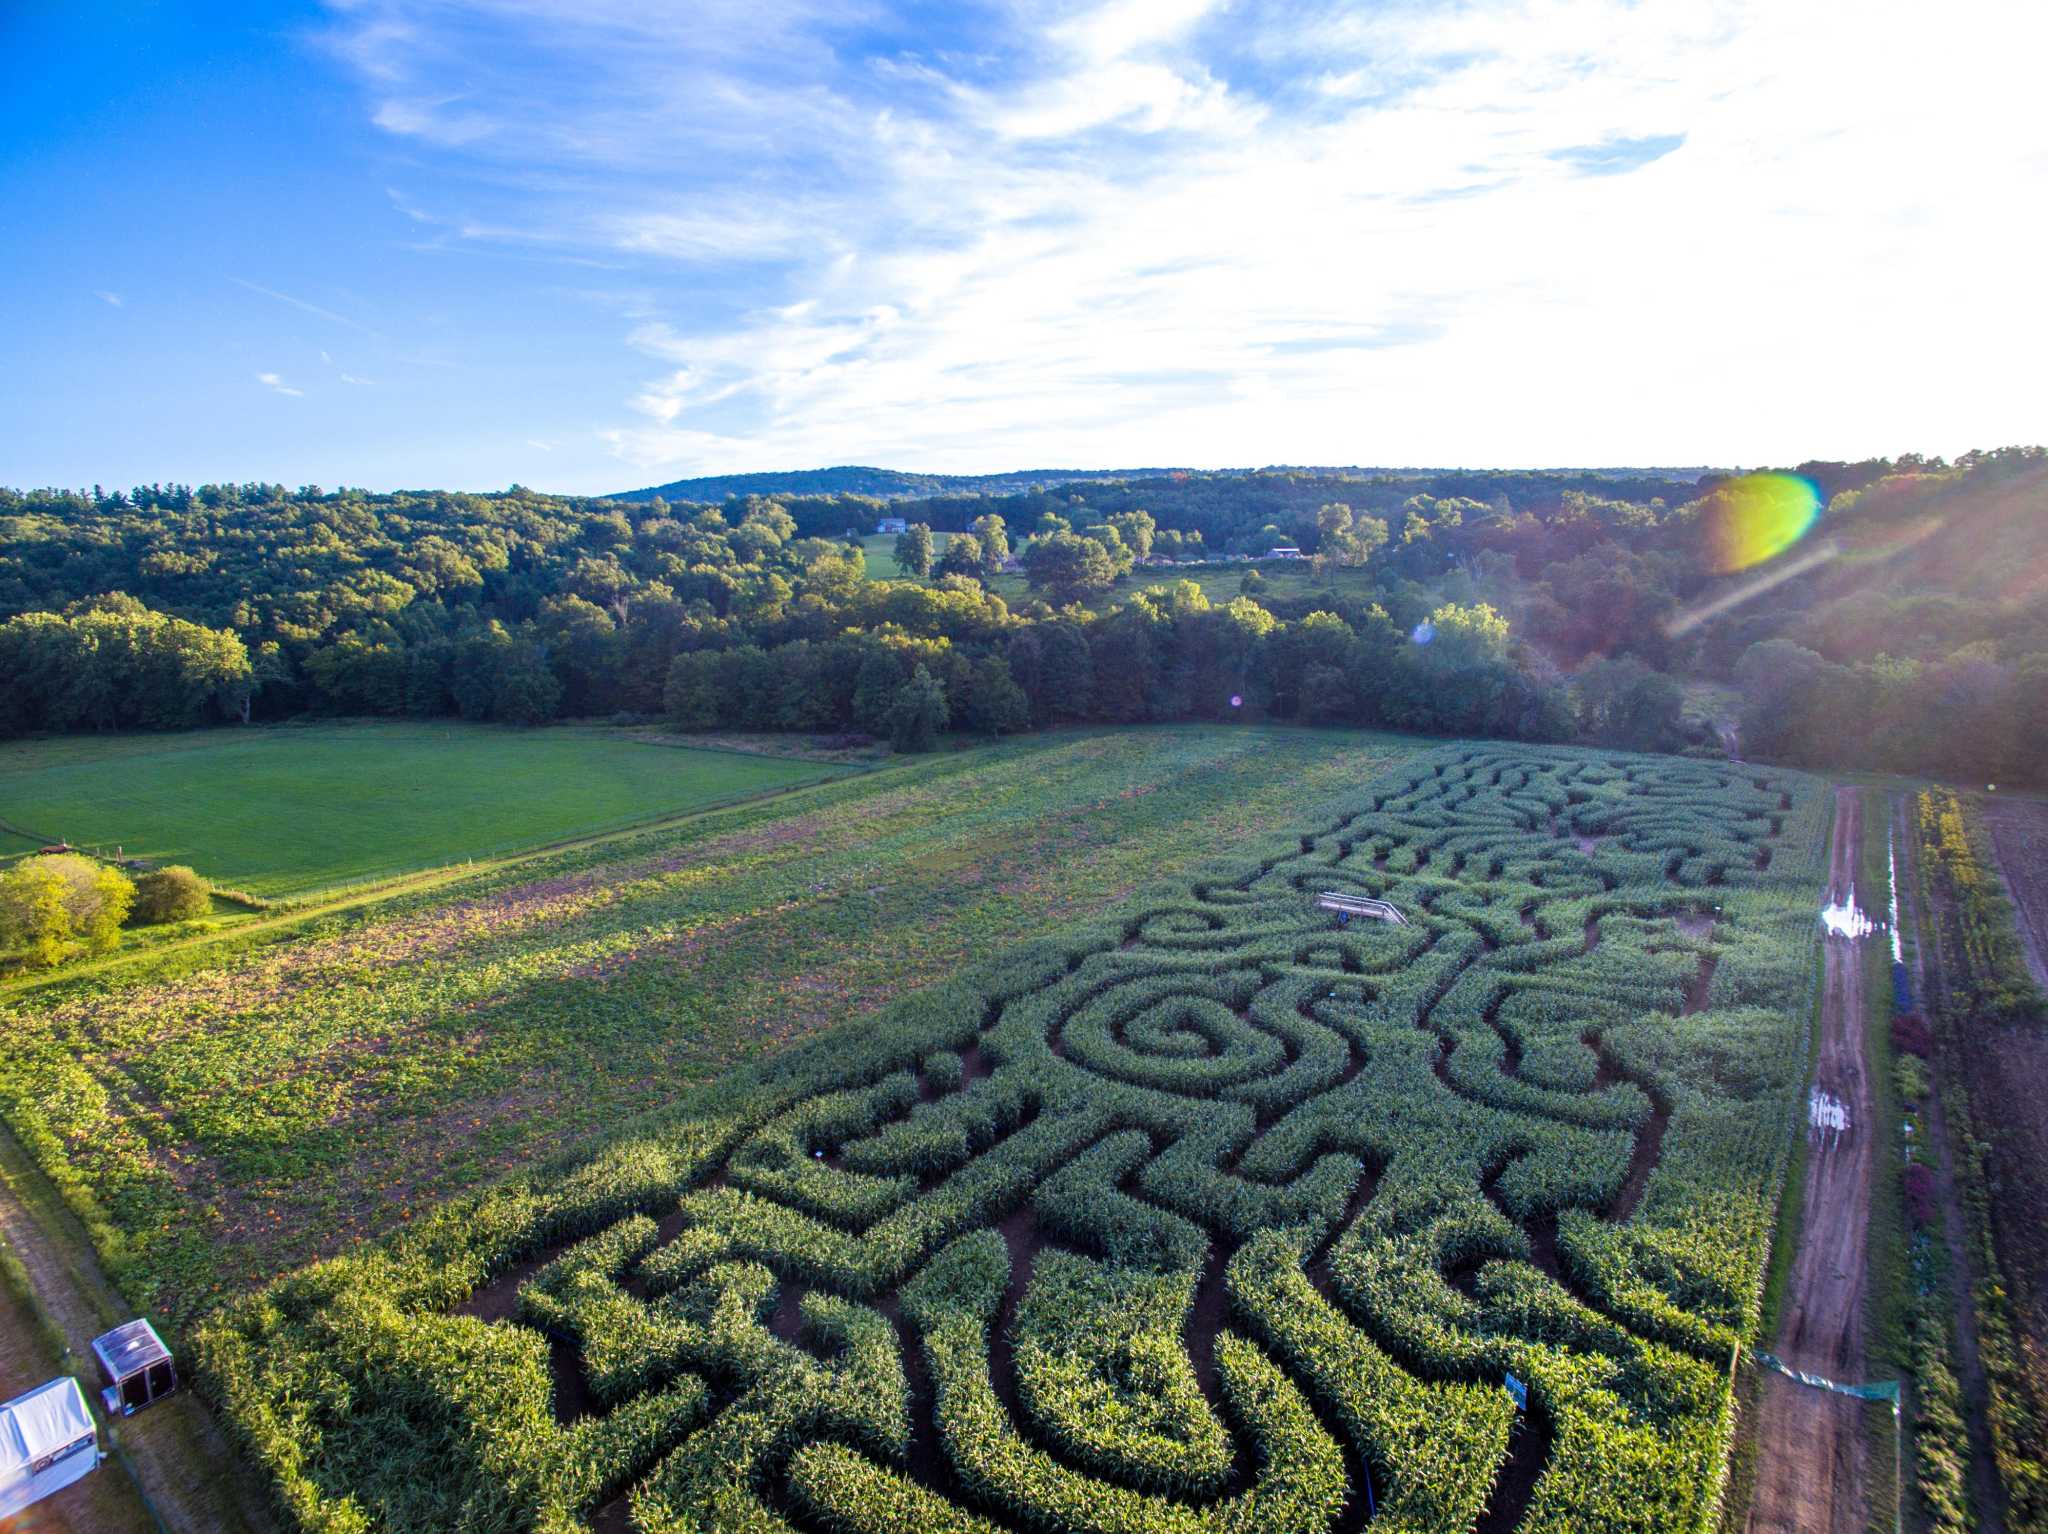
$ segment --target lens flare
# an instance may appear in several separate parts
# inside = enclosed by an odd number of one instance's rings
[[[1787,473],[1746,474],[1718,488],[1707,503],[1703,523],[1707,564],[1714,574],[1728,574],[1756,567],[1788,549],[1810,530],[1820,515],[1821,503],[1818,488],[1809,478]]]

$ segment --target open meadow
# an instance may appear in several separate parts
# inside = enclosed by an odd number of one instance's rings
[[[1277,1530],[1697,1530],[1713,1517],[1733,1427],[1730,1360],[1756,1323],[1778,1197],[1803,1092],[1827,793],[1796,772],[1536,747],[1398,745],[1210,730],[1071,738],[818,791],[804,811],[741,812],[678,840],[535,871],[192,977],[40,1006],[17,1023],[50,1043],[37,1090],[68,1094],[75,1133],[54,1137],[18,1072],[5,1107],[120,1225],[137,1282],[189,1315],[208,1269],[230,1284],[294,1259],[322,1191],[405,1197],[397,1232],[216,1310],[197,1325],[206,1379],[300,1528],[379,1529]],[[667,1104],[600,1152],[429,1207],[430,1196]],[[1314,897],[1328,888],[1392,901],[1408,924],[1335,926]],[[222,1073],[267,1052],[238,1099],[276,1115],[223,1123]],[[165,1041],[145,1063],[110,1020],[133,1007]],[[207,1223],[196,1246],[167,1227],[198,1209]],[[818,1034],[736,1073],[725,1064]]]
[[[84,735],[0,742],[0,854],[58,841],[121,848],[126,856],[191,865],[216,883],[267,897],[289,895],[520,848],[705,808],[833,776],[844,769],[833,764],[657,744],[619,730],[567,728],[535,732],[438,720],[428,723],[366,722],[142,735]]]

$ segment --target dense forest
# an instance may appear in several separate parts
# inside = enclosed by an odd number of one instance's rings
[[[1707,535],[1728,482],[1609,474],[1264,472],[1146,476],[893,502],[850,494],[734,496],[719,504],[501,494],[354,491],[258,484],[0,493],[0,733],[184,725],[313,714],[438,715],[531,724],[562,717],[666,716],[682,727],[875,733],[915,747],[945,728],[1000,732],[1074,721],[1265,718],[1672,749],[1720,749],[1715,728],[1684,706],[1684,682],[1715,682],[1744,754],[1811,765],[1861,766],[1993,780],[2041,778],[2037,746],[2048,734],[2048,458],[2033,447],[1928,460],[1799,464],[1825,504],[1796,575],[1699,623],[1674,621],[1755,576],[1718,574]],[[1164,562],[1255,554],[1285,543],[1307,555],[1303,580],[1268,583],[1253,565],[1231,566],[1228,600]],[[871,580],[858,543],[886,515],[914,515],[903,579]],[[918,527],[956,534],[935,563]],[[998,571],[1021,571],[1027,593],[997,594]]]

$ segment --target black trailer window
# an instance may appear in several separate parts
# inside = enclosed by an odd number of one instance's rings
[[[146,1379],[143,1373],[138,1372],[123,1379],[120,1383],[121,1397],[124,1407],[131,1410],[140,1408],[147,1404],[149,1398]]]
[[[150,1366],[147,1372],[150,1399],[155,1399],[169,1393],[174,1387],[175,1382],[172,1367],[169,1361],[160,1361]]]

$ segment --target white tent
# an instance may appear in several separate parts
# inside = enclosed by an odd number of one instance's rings
[[[51,1381],[0,1406],[0,1517],[9,1516],[82,1478],[100,1464],[96,1427],[81,1389],[73,1378],[66,1376]]]

